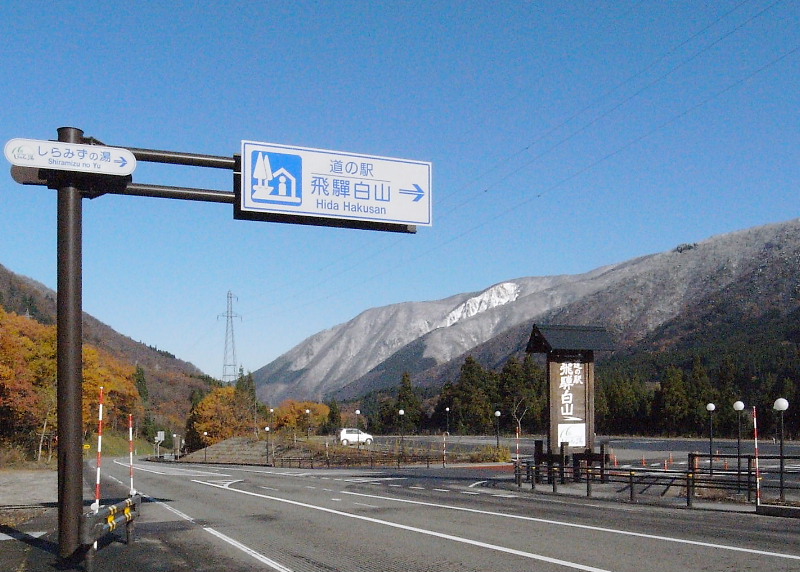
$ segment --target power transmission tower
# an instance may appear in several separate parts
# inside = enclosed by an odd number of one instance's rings
[[[228,384],[235,383],[238,377],[237,361],[236,356],[234,332],[233,319],[237,318],[241,319],[241,316],[233,312],[233,303],[234,297],[238,302],[238,298],[231,291],[227,291],[227,310],[225,314],[218,315],[218,317],[226,317],[226,328],[225,343],[223,365],[222,382]]]

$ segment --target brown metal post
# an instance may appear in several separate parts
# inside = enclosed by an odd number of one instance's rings
[[[533,481],[536,482],[542,483],[543,479],[541,473],[541,468],[542,462],[544,458],[544,451],[543,440],[535,440],[534,445],[535,445],[534,460],[534,468]]]
[[[600,444],[600,483],[607,483],[606,470],[606,459],[605,444]]]
[[[635,474],[633,470],[630,470],[629,474],[630,500],[632,502],[636,502],[635,479],[634,481]]]
[[[80,546],[80,531],[83,502],[82,457],[82,216],[81,193],[69,176],[58,189],[57,236],[57,401],[58,437],[58,520],[59,556],[64,559],[73,557]],[[69,143],[83,143],[83,130],[69,127],[58,128],[58,141]]]

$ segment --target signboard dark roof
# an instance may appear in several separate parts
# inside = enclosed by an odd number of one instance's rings
[[[605,328],[597,326],[534,325],[526,350],[529,353],[548,353],[554,351],[613,351],[615,347],[608,333]]]

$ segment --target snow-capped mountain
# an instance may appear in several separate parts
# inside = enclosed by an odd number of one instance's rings
[[[623,348],[637,342],[690,307],[696,307],[712,297],[732,295],[745,312],[765,311],[767,297],[773,306],[778,298],[788,312],[800,303],[800,219],[714,237],[697,244],[684,244],[666,252],[649,255],[577,275],[520,278],[499,283],[479,292],[458,294],[442,300],[426,302],[407,302],[367,310],[348,322],[316,334],[254,373],[260,398],[275,404],[286,398],[317,399],[337,393],[341,397],[353,397],[374,389],[398,385],[403,370],[416,374],[462,357],[465,353],[500,336],[512,337],[503,351],[513,351],[534,322],[573,324],[605,325]]]

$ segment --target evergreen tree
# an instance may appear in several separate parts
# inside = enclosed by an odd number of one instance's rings
[[[243,398],[243,400],[248,402],[251,404],[256,400],[256,391],[254,379],[251,372],[247,372],[246,376],[241,368],[235,385],[236,393]]]
[[[404,413],[399,420],[399,428],[405,433],[416,431],[419,427],[422,414],[422,406],[420,398],[415,392],[411,382],[411,378],[409,373],[405,372],[402,377],[395,405],[395,409],[399,415],[399,410],[403,409]]]
[[[537,391],[538,380],[529,378],[525,366],[512,356],[506,363],[500,373],[497,383],[501,416],[501,427],[507,430],[522,432],[523,422],[527,417],[533,417],[538,411],[539,407]]]
[[[144,370],[143,371],[142,367],[137,365],[134,375],[134,381],[140,397],[142,402],[146,404],[149,400],[149,392],[147,387],[147,383]]]
[[[334,431],[342,426],[342,422],[341,411],[337,401],[334,399],[327,403],[329,411],[326,421],[322,428],[322,432],[325,434],[330,434]]]
[[[493,410],[488,389],[491,388],[493,375],[485,370],[472,356],[468,356],[462,366],[459,380],[453,388],[453,404],[451,412],[451,421],[455,421],[458,432],[464,434],[479,434],[493,431]]]
[[[712,385],[707,371],[700,356],[696,354],[693,359],[693,364],[688,376],[687,392],[689,399],[689,413],[687,421],[688,426],[697,434],[704,435],[708,433],[709,413],[706,408],[708,403],[717,403],[717,394]]]
[[[681,433],[689,416],[690,404],[682,370],[676,367],[669,367],[666,372],[661,384],[661,398],[663,409],[661,413],[664,431],[669,435],[676,435]]]
[[[528,429],[530,433],[539,432],[544,432],[548,431],[549,415],[548,407],[549,385],[545,369],[536,360],[532,354],[528,354],[523,362],[523,367],[525,378],[531,386],[531,392],[535,399],[530,415],[526,418],[529,420]]]
[[[149,412],[146,412],[140,426],[140,430],[139,430],[141,437],[149,442],[153,442],[155,438],[157,431],[155,422],[152,416]]]
[[[254,431],[257,435],[259,431],[258,414],[258,403],[254,379],[250,371],[245,375],[241,367],[239,373],[235,386],[235,396],[236,406],[243,418],[249,421]]]
[[[431,421],[435,428],[436,432],[453,431],[453,426],[451,426],[453,406],[453,383],[449,380],[444,383],[435,406]]]

